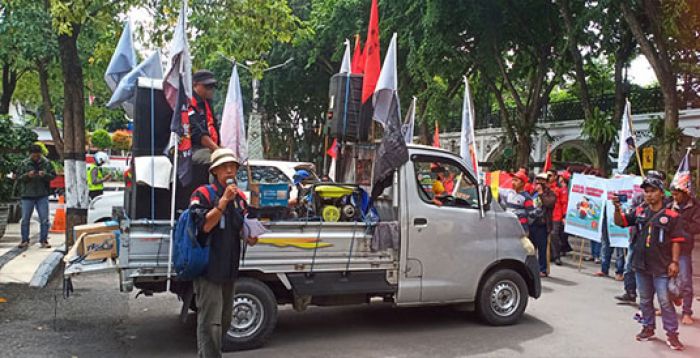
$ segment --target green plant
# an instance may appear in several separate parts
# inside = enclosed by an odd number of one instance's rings
[[[110,148],[112,144],[112,141],[108,132],[103,129],[99,129],[94,132],[90,140],[91,144],[95,147],[99,149],[103,149]]]
[[[37,135],[31,129],[24,127],[18,127],[14,126],[9,116],[5,115],[0,115],[0,202],[6,202],[12,199],[14,194],[13,191],[16,180],[16,171],[22,160],[28,156],[29,148],[37,140]]]
[[[610,116],[606,112],[602,112],[599,108],[594,108],[592,118],[584,122],[583,125],[582,132],[585,138],[595,143],[609,143],[613,141],[617,135],[617,129]]]

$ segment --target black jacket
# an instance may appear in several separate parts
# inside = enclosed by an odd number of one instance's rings
[[[198,229],[198,240],[200,244],[209,246],[209,265],[205,276],[209,281],[220,283],[233,281],[237,278],[241,251],[241,231],[243,226],[245,209],[247,206],[244,200],[239,197],[236,198],[235,203],[229,203],[222,217],[223,223],[219,223],[208,233],[203,232],[206,214],[218,205],[219,199],[225,189],[219,182],[213,184],[217,195],[211,199],[207,186],[201,186],[192,194],[190,202],[190,209]]]
[[[679,212],[683,228],[688,236],[687,242],[682,246],[681,253],[683,255],[691,255],[694,245],[694,240],[700,240],[700,202],[696,199],[691,197],[689,201],[686,205],[680,206],[674,202],[669,206],[675,211]]]
[[[682,221],[678,213],[665,207],[657,212],[652,211],[648,205],[638,206],[634,213],[627,213],[623,215],[623,227],[635,226],[637,230],[631,244],[634,245],[633,267],[636,271],[650,274],[661,275],[666,274],[668,266],[671,262],[672,256],[672,243],[687,244],[687,233],[683,230]]]

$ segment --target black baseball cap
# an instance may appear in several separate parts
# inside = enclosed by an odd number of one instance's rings
[[[216,84],[217,82],[214,75],[211,71],[207,70],[199,70],[193,74],[192,79],[193,84],[200,84],[207,85]]]

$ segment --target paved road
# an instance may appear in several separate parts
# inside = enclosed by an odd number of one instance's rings
[[[488,327],[481,324],[474,315],[443,308],[396,309],[386,305],[325,308],[312,308],[302,314],[282,307],[277,329],[267,346],[259,350],[225,355],[235,357],[467,357],[700,357],[700,324],[681,328],[681,339],[688,345],[685,353],[671,352],[661,340],[641,343],[633,339],[639,327],[632,319],[636,309],[631,306],[618,306],[612,297],[620,292],[620,284],[612,280],[592,277],[593,265],[580,273],[572,265],[561,268],[556,267],[552,278],[544,279],[544,297],[531,302],[521,323],[511,327]],[[74,296],[66,300],[60,297],[60,280],[55,280],[45,289],[30,289],[25,286],[11,285],[0,286],[0,296],[8,301],[0,304],[0,357],[191,357],[195,355],[195,333],[194,314],[186,325],[177,321],[179,304],[173,295],[134,298],[134,294],[119,293],[116,275],[82,276],[75,281],[76,291]],[[660,338],[664,332],[657,331]]]

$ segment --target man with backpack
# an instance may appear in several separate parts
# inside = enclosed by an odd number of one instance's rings
[[[193,282],[198,312],[197,325],[198,357],[220,357],[222,336],[226,333],[231,324],[233,305],[233,294],[234,282],[238,274],[241,251],[242,230],[247,206],[235,183],[239,162],[231,149],[222,148],[214,151],[211,156],[210,172],[214,178],[214,184],[200,186],[191,195],[189,211],[196,226],[198,244],[209,248],[208,264],[204,275],[194,279]],[[245,238],[250,246],[257,243],[257,238]]]

